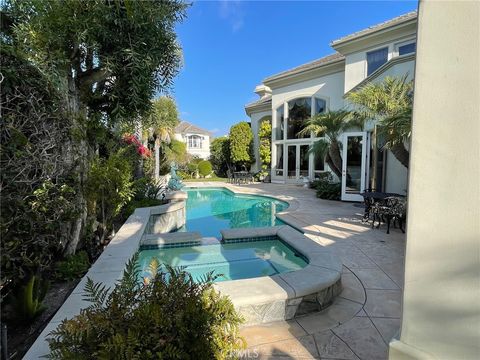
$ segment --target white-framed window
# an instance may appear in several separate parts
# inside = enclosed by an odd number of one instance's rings
[[[191,135],[189,136],[188,137],[188,148],[191,148],[198,149],[202,148],[203,138],[203,137],[196,135]]]
[[[410,40],[395,44],[395,55],[398,56],[406,55],[408,54],[415,53],[416,49],[416,41],[414,40]]]
[[[388,61],[388,48],[387,46],[382,48],[367,52],[366,54],[367,62],[367,76],[368,76]]]

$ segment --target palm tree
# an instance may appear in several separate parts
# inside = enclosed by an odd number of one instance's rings
[[[298,133],[302,136],[313,132],[317,136],[323,136],[323,138],[315,142],[311,147],[310,152],[322,156],[332,171],[341,179],[342,173],[342,160],[340,152],[341,148],[341,145],[338,139],[341,133],[354,124],[351,119],[351,112],[344,110],[337,110],[318,114],[307,120],[306,125],[303,130]]]
[[[373,120],[377,121],[378,127],[378,133],[384,147],[390,150],[397,159],[408,169],[409,153],[405,146],[405,142],[409,139],[411,132],[412,106],[413,100],[413,81],[407,81],[408,74],[402,77],[387,77],[380,83],[369,83],[365,85],[358,90],[347,95],[347,99],[352,103],[357,106],[357,118],[362,119],[364,123],[369,120]]]
[[[163,96],[152,101],[152,111],[148,114],[144,120],[145,128],[144,138],[147,142],[150,139],[154,141],[155,167],[154,173],[156,178],[158,178],[160,171],[161,156],[165,156],[165,154],[173,136],[175,126],[178,124],[178,110],[174,100],[171,98]]]

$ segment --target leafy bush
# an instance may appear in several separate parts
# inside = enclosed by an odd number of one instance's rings
[[[136,265],[137,255],[127,265],[123,278],[111,292],[100,283],[94,284],[90,278],[85,285],[86,297],[92,304],[71,320],[64,320],[50,335],[49,343],[51,351],[50,359],[90,359],[94,358],[111,359],[231,359],[232,352],[244,348],[244,341],[239,336],[238,325],[242,322],[229,299],[220,295],[212,287],[213,278],[208,275],[203,283],[195,283],[190,275],[183,271],[169,268],[167,272],[158,272],[158,262],[152,262],[151,269],[152,278],[142,284],[140,280],[140,272]]]
[[[263,121],[260,125],[259,132],[258,132],[260,144],[259,145],[259,154],[263,175],[266,175],[271,163],[271,137],[272,127],[270,121]]]
[[[230,166],[230,139],[226,136],[216,138],[211,142],[210,147],[210,161],[212,165],[217,176],[226,176],[228,170]]]
[[[78,193],[72,170],[72,157],[66,153],[71,148],[72,120],[67,116],[61,96],[46,76],[3,40],[0,47],[3,79],[1,92],[2,116],[0,130],[0,199],[0,236],[1,272],[0,287],[2,291],[2,297],[17,284],[22,285],[34,274],[47,270],[55,257],[62,253],[71,236],[71,222],[76,218],[79,208],[74,204]]]
[[[48,289],[48,282],[44,280],[38,275],[31,276],[26,284],[18,288],[11,302],[13,304],[17,317],[22,321],[28,321],[32,320],[42,313],[46,308],[42,302]]]
[[[212,165],[209,161],[205,160],[202,161],[198,163],[198,169],[201,176],[205,177],[211,174],[213,169],[212,166]]]
[[[333,178],[331,174],[327,172],[317,175],[319,179],[312,182],[310,187],[316,189],[317,193],[317,197],[322,199],[333,200],[340,200],[341,194],[341,184],[337,182],[333,182]]]
[[[127,204],[122,212],[123,216],[125,219],[129,217],[137,208],[150,207],[161,205],[165,203],[163,200],[159,199],[143,198],[144,199],[137,200],[133,200]]]
[[[246,122],[241,122],[231,127],[229,136],[230,142],[230,157],[232,162],[237,164],[246,166],[251,164],[254,160],[253,151],[253,134],[249,124]]]
[[[93,162],[88,179],[87,186],[87,198],[90,202],[90,206],[97,206],[99,209],[98,213],[100,214],[102,223],[106,226],[112,223],[113,218],[119,214],[122,209],[132,198],[134,194],[133,169],[137,156],[135,150],[130,147],[123,147],[115,151],[106,159],[98,158]]]
[[[63,260],[56,263],[56,278],[63,280],[73,280],[79,278],[85,274],[88,270],[90,266],[88,255],[85,251],[79,251],[78,253],[68,256]]]

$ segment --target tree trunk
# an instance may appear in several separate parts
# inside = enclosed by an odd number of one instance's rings
[[[73,122],[73,127],[76,132],[81,134],[80,139],[71,139],[71,149],[70,153],[72,164],[75,164],[74,172],[77,180],[76,205],[78,212],[77,218],[73,222],[71,229],[71,233],[65,245],[64,251],[65,255],[74,254],[84,232],[87,216],[87,203],[84,194],[86,180],[88,169],[88,163],[89,155],[86,132],[85,120],[86,114],[86,109],[81,106],[79,93],[76,84],[75,78],[69,75],[68,82],[68,95],[67,104],[68,110],[71,115]]]
[[[332,163],[331,166],[329,163],[329,165],[334,173],[341,179],[342,175],[342,159],[340,155],[340,149],[337,141],[332,141],[330,144],[328,151],[328,154]]]
[[[409,165],[409,152],[402,143],[397,143],[389,149],[398,161],[404,166],[408,169]]]
[[[159,179],[160,165],[160,145],[158,141],[155,141],[154,148],[155,162],[155,166],[154,177],[157,181]]]

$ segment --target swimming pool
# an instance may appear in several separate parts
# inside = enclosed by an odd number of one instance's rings
[[[150,262],[155,259],[161,264],[176,267],[182,267],[191,274],[195,281],[199,281],[209,272],[219,275],[216,282],[276,275],[301,269],[308,264],[305,257],[277,238],[268,238],[264,240],[242,241],[231,243],[220,243],[208,245],[201,245],[174,247],[165,246],[155,249],[141,249],[138,261],[142,274],[142,278],[150,275],[148,271]]]
[[[271,198],[262,196],[250,195],[242,195],[236,194],[225,188],[183,188],[188,194],[186,206],[186,224],[183,231],[197,231],[203,236],[221,238],[220,230],[225,229],[255,227],[261,227],[283,225],[282,221],[276,218],[275,214],[284,210],[288,207],[288,203]]]

